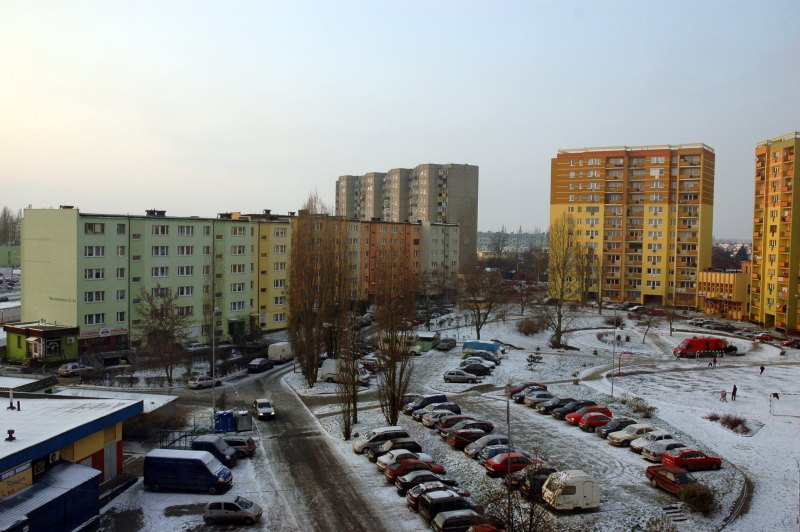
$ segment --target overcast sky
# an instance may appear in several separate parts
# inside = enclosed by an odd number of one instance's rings
[[[236,2],[3,1],[0,9],[0,205],[46,207],[71,204],[85,212],[142,213],[148,208],[166,209],[168,214],[212,216],[222,211],[295,211],[314,188],[332,204],[336,177],[432,162],[480,165],[479,229],[547,229],[550,161],[559,148],[704,142],[717,151],[714,236],[751,238],[754,147],[758,141],[800,129],[800,1],[546,1]]]

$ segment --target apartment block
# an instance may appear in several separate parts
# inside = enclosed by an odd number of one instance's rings
[[[218,218],[168,217],[164,211],[148,210],[144,216],[81,213],[77,208],[64,206],[58,209],[25,209],[22,230],[22,266],[25,278],[22,294],[22,321],[45,320],[52,323],[79,327],[79,352],[104,352],[124,349],[135,342],[141,291],[178,294],[179,311],[190,319],[190,336],[203,342],[210,339],[213,308],[220,312],[216,321],[217,339],[232,338],[248,332],[252,295],[251,289],[252,261],[250,222],[228,212]]]
[[[798,277],[800,273],[800,248],[797,244],[800,239],[800,197],[798,193],[800,175],[795,160],[800,144],[800,132],[794,132],[758,143],[755,149],[755,181],[751,297],[751,319],[764,325],[786,331],[797,331],[800,327],[798,320]]]
[[[251,221],[253,232],[254,266],[252,278],[252,290],[254,301],[253,315],[258,319],[258,327],[263,332],[287,328],[289,303],[288,299],[289,269],[291,249],[294,212],[287,215],[275,215],[268,209],[259,214],[250,214],[244,215]]]
[[[573,237],[576,243],[592,253],[599,272],[590,282],[589,299],[695,308],[697,272],[710,266],[715,157],[713,149],[704,144],[561,149],[551,161],[551,223],[567,214],[574,224]]]
[[[708,270],[698,272],[697,285],[698,304],[697,309],[709,315],[720,316],[731,319],[740,320],[749,319],[750,311],[750,282],[752,274],[751,263],[746,261],[741,263],[741,271],[720,271]]]
[[[411,169],[393,169],[385,174],[376,173],[366,174],[357,182],[349,176],[342,176],[337,180],[336,202],[336,214],[349,219],[368,220],[378,219],[382,221],[456,224],[460,225],[459,238],[459,264],[463,266],[474,261],[477,250],[477,223],[479,170],[477,166],[464,164],[423,164]],[[383,206],[381,211],[377,210],[374,200],[374,193],[378,188],[376,183],[378,175],[383,176],[382,189]]]

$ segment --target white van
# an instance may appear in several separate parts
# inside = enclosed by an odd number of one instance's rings
[[[267,354],[267,358],[272,362],[280,364],[292,360],[294,357],[289,342],[280,342],[269,345]]]
[[[340,370],[342,369],[340,366],[341,359],[324,359],[322,364],[318,372],[318,381],[332,383],[336,383],[340,382]],[[362,385],[368,385],[370,374],[358,362],[358,382]]]
[[[567,470],[554,473],[549,476],[542,488],[543,500],[555,510],[596,509],[600,507],[600,495],[598,483],[583,470]]]

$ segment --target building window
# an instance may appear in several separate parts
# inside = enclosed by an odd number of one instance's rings
[[[154,267],[151,267],[151,276],[154,277],[167,277],[168,275],[169,268],[166,266],[158,266]]]
[[[168,246],[152,246],[151,250],[152,254],[152,256],[168,256]]]
[[[186,225],[179,225],[178,228],[178,235],[183,236],[194,236],[194,226]]]
[[[244,292],[245,287],[245,283],[241,282],[243,283],[232,283],[231,286],[231,292]]]
[[[245,227],[241,226],[236,226],[231,228],[231,235],[234,236],[245,236]]]
[[[165,297],[169,297],[170,293],[170,289],[167,287],[155,287],[151,289],[151,296],[154,298]]]
[[[230,310],[235,312],[236,311],[240,311],[244,310],[244,302],[242,301],[235,301],[230,303]]]
[[[178,266],[178,273],[177,271],[178,276],[190,276],[194,274],[194,266]]]
[[[90,303],[105,302],[105,291],[91,291],[89,292],[85,292],[85,299],[84,299],[86,303]]]
[[[100,280],[105,279],[104,268],[92,268],[84,270],[84,280]]]
[[[273,288],[284,288],[285,286],[285,279],[274,279],[273,282]]]
[[[207,245],[203,246],[203,255],[211,255],[211,246]]]
[[[125,300],[126,296],[126,291],[124,290],[117,290],[116,293],[116,298],[118,301],[121,300]]]
[[[287,233],[285,228],[276,228],[274,231],[274,236],[277,237],[285,237]]]
[[[190,256],[194,255],[194,246],[180,245],[182,246],[178,246],[178,255],[181,256]]]
[[[125,246],[119,245],[121,246],[117,246],[117,255],[118,257],[122,257],[126,256],[126,246]]]
[[[167,225],[153,225],[151,229],[152,229],[152,234],[154,235],[158,235],[165,236],[169,234],[169,226]]]
[[[286,314],[284,313],[275,313],[277,314],[273,314],[273,321],[276,323],[280,323],[284,322],[286,318]]]
[[[86,314],[84,317],[84,325],[99,325],[105,323],[105,317],[104,313],[96,313],[94,314]]]
[[[104,231],[105,223],[85,223],[84,226],[85,234],[90,235],[103,235]]]
[[[182,317],[188,317],[193,316],[193,306],[180,306],[178,307],[177,308],[177,314]]]
[[[193,286],[180,286],[182,287],[178,287],[177,292],[178,296],[186,297],[188,296],[192,296],[193,294]]]
[[[104,246],[84,246],[84,257],[104,257]]]
[[[277,306],[280,306],[285,305],[285,297],[283,296],[275,296],[274,299],[273,304]]]
[[[286,269],[286,262],[275,262],[274,265],[274,270],[277,271],[285,271]]]
[[[231,247],[231,254],[234,255],[238,256],[246,254],[245,253],[245,246],[243,245],[235,245]]]
[[[125,235],[126,233],[126,225],[124,224],[117,224],[116,227],[116,231],[118,235]]]
[[[119,279],[125,279],[126,277],[126,270],[123,266],[123,268],[117,268],[116,271],[116,278]]]
[[[245,265],[243,264],[232,264],[231,267],[231,273],[234,274],[238,274],[245,273]]]
[[[116,319],[117,323],[121,323],[126,321],[126,313],[123,311],[118,311],[116,314]]]
[[[275,245],[273,248],[273,252],[277,254],[285,254],[287,251],[287,246],[285,245]]]

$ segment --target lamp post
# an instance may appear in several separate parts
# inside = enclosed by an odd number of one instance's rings
[[[212,354],[211,367],[212,389],[212,423],[214,422],[213,417],[216,413],[216,344],[215,340],[216,336],[216,319],[220,311],[215,307],[212,312],[211,329]]]
[[[611,397],[614,398],[614,366],[616,355],[615,351],[617,340],[617,310],[615,307],[614,312],[614,326],[612,340],[612,357],[611,380]]]

